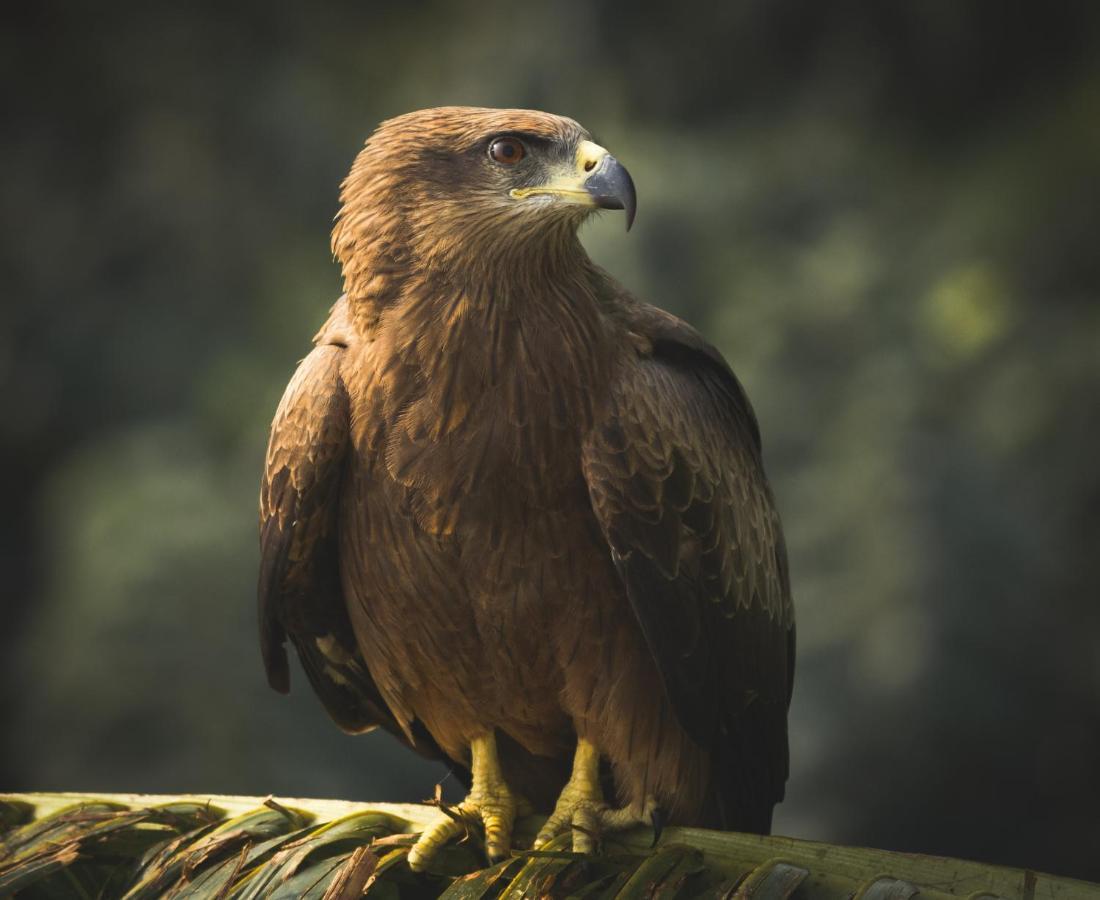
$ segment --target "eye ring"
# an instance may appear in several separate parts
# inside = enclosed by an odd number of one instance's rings
[[[491,141],[488,150],[489,157],[496,163],[508,166],[514,165],[524,158],[527,150],[519,139],[512,137],[500,137]]]

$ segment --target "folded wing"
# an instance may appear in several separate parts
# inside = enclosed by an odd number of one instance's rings
[[[328,329],[322,332],[313,351],[301,362],[285,392],[273,422],[260,495],[261,566],[258,593],[261,648],[270,685],[286,694],[290,683],[286,643],[289,638],[314,689],[337,724],[348,732],[362,732],[380,724],[398,731],[358,651],[341,591],[336,528],[342,481],[349,448],[349,401],[338,371],[345,344]]]
[[[773,805],[782,798],[788,772],[787,713],[793,677],[794,629],[785,549],[780,523],[762,466],[759,433],[748,399],[721,356],[687,325],[657,309],[636,309],[634,327],[652,349],[623,368],[615,382],[609,404],[584,444],[583,464],[591,499],[614,561],[681,726],[711,753],[714,786],[709,823],[739,830],[769,832]]]

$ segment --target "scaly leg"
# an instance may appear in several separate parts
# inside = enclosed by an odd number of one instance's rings
[[[467,826],[463,820],[480,820],[484,827],[486,850],[490,862],[495,862],[507,855],[510,849],[511,832],[517,813],[517,799],[504,780],[498,758],[495,736],[490,733],[471,741],[472,786],[468,796],[452,811],[458,818],[443,814],[438,822],[423,833],[409,852],[408,861],[411,868],[418,871],[425,869],[441,846],[453,838],[466,832]]]
[[[573,828],[573,851],[580,853],[589,853],[595,849],[595,839],[602,830],[622,830],[635,825],[652,823],[658,806],[652,796],[647,798],[643,809],[625,807],[616,809],[608,806],[604,799],[599,777],[599,752],[593,744],[582,738],[578,740],[572,773],[556,804],[555,809],[539,833],[534,843],[534,849],[538,849],[569,828]]]

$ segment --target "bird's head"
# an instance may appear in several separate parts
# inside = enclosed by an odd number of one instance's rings
[[[494,256],[494,250],[554,243],[555,236],[573,235],[582,221],[596,209],[623,209],[629,229],[636,209],[635,187],[627,170],[572,119],[535,111],[447,107],[409,113],[382,123],[365,144],[341,190],[342,207],[333,236],[333,249],[348,275],[356,268],[355,257],[369,248],[389,247],[392,254],[407,254],[426,264]]]

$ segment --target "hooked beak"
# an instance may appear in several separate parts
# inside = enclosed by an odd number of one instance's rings
[[[637,202],[634,184],[628,171],[607,150],[591,141],[582,141],[578,147],[573,165],[570,169],[558,173],[543,185],[513,189],[509,194],[516,199],[537,195],[552,195],[574,204],[604,209],[623,209],[626,214],[626,226],[628,231],[634,220]]]
[[[597,207],[607,209],[624,209],[626,216],[626,229],[630,231],[636,212],[636,193],[634,183],[627,169],[610,154],[605,154],[599,164],[584,183],[585,190],[591,195]]]

